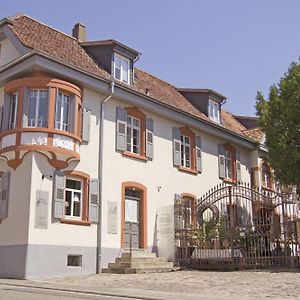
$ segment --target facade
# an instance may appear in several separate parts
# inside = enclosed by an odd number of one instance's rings
[[[263,137],[253,118],[237,117],[221,109],[226,98],[213,90],[178,88],[135,67],[134,63],[139,57],[139,52],[114,40],[87,42],[84,25],[76,24],[71,37],[22,14],[0,21],[0,100],[1,112],[0,156],[1,186],[0,213],[0,276],[26,279],[98,273],[130,246],[130,238],[132,247],[150,251],[173,260],[175,255],[174,236],[174,199],[179,196],[194,201],[214,186],[221,183],[233,185],[241,181],[253,186],[274,190],[271,171],[261,158],[266,150],[262,143]]]

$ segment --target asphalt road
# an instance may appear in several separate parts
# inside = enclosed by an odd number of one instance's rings
[[[0,300],[64,300],[79,299],[77,300],[86,299],[109,300],[128,300],[133,298],[105,296],[69,292],[55,291],[43,289],[30,288],[24,287],[18,287],[12,286],[0,285]]]

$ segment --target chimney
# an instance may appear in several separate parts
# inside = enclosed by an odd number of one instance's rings
[[[72,36],[78,40],[80,42],[85,42],[86,40],[86,30],[85,25],[81,24],[82,23],[78,23],[74,25],[74,27],[72,31]]]

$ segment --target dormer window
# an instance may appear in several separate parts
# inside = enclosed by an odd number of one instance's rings
[[[119,80],[125,83],[130,84],[130,60],[116,53],[114,53],[114,78]]]
[[[220,123],[220,114],[219,103],[212,100],[209,100],[209,118],[213,121],[217,123]]]

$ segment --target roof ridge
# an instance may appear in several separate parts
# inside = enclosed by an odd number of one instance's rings
[[[165,80],[160,78],[155,75],[152,74],[148,72],[143,70],[143,69],[137,67],[133,67],[136,69],[143,72],[152,77],[159,80],[160,81],[165,82],[163,83],[167,84],[172,87],[176,89],[181,96],[182,94],[178,91],[178,87],[173,84],[168,82]]]
[[[77,42],[77,44],[81,47],[80,43],[78,43],[77,39],[72,36],[65,33],[57,29],[52,27],[52,26],[46,24],[32,17],[22,13],[18,14],[20,15],[16,14],[16,15],[12,20],[12,21],[19,18],[19,17],[23,17],[22,16],[32,20],[33,21],[38,23],[52,30],[64,35],[65,36]]]

